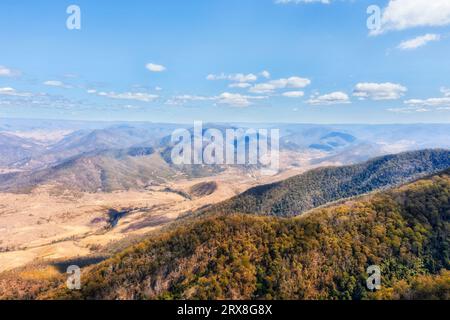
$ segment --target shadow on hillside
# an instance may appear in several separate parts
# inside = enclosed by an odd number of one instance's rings
[[[148,227],[155,227],[160,226],[169,222],[173,220],[174,219],[169,218],[165,215],[158,215],[146,220],[130,224],[127,228],[122,231],[124,233],[131,231],[133,231]]]
[[[100,263],[101,262],[108,258],[104,256],[97,256],[95,257],[82,257],[65,260],[53,262],[54,263],[50,264],[57,268],[59,272],[64,273],[66,272],[68,267],[74,265],[75,265],[81,268]]]

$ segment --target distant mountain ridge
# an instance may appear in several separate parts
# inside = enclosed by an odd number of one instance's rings
[[[43,146],[36,143],[27,139],[24,139],[14,135],[6,133],[0,133],[0,166],[7,166],[13,163],[32,156],[41,152],[44,150]]]
[[[0,121],[0,192],[16,192],[29,191],[40,184],[47,183],[70,190],[92,192],[121,190],[135,187],[140,188],[145,185],[181,177],[188,178],[214,176],[223,172],[232,167],[242,173],[252,175],[260,168],[256,165],[237,166],[227,165],[176,165],[172,163],[171,154],[173,146],[171,135],[174,130],[183,128],[192,131],[191,125],[147,123],[106,123],[17,120]],[[202,129],[215,128],[223,132],[227,129],[248,128],[280,129],[280,150],[283,156],[280,171],[296,169],[303,165],[320,166],[324,163],[345,164],[360,163],[376,156],[408,150],[416,150],[435,147],[450,148],[450,125],[378,125],[374,126],[356,125],[257,124],[205,123]],[[57,139],[43,139],[41,131],[45,134],[46,130],[56,130]],[[124,152],[132,161],[128,162]],[[238,138],[236,144],[244,140]],[[149,161],[144,164],[144,158]],[[82,181],[87,182],[84,187]]]
[[[315,149],[327,151],[332,151],[337,148],[345,147],[353,143],[357,140],[356,137],[352,136],[352,135],[340,132],[331,132],[321,137],[318,143],[311,144],[309,147]]]
[[[66,190],[84,192],[110,192],[118,190],[140,189],[163,182],[177,174],[160,156],[152,147],[133,147],[125,149],[94,151],[70,158],[52,167],[30,172],[18,172],[0,175],[0,191],[26,193],[41,185],[53,185],[56,192],[62,192]]]
[[[379,189],[393,186],[413,180],[446,169],[450,167],[450,150],[423,150],[384,156],[356,165],[336,167],[326,167],[312,170],[305,173],[277,183],[255,187],[225,202],[207,209],[210,212],[232,213],[236,212],[253,214],[283,216],[296,216],[306,211],[330,202],[363,194]]]

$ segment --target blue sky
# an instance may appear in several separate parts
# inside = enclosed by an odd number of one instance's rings
[[[197,120],[208,121],[325,123],[385,123],[450,122],[450,1],[435,0],[432,7],[427,0],[356,1],[344,0],[310,0],[310,4],[300,0],[197,0],[107,1],[1,0],[0,7],[0,117],[180,122],[187,123]],[[81,8],[81,30],[68,30],[66,8],[73,3]],[[374,3],[382,10],[377,31],[368,30],[366,9]]]

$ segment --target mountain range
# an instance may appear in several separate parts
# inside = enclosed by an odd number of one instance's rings
[[[9,122],[0,121],[0,229],[4,235],[0,240],[0,262],[7,267],[0,274],[0,299],[431,299],[450,299],[450,257],[450,125],[356,125],[258,124],[260,128],[280,130],[280,173],[272,177],[263,178],[255,174],[257,167],[248,165],[175,165],[170,157],[174,144],[170,136],[174,130],[182,128],[193,131],[189,125],[143,123],[100,123],[14,120]],[[82,266],[82,288],[78,292],[65,289],[67,265]],[[366,286],[368,266],[379,266],[382,273],[382,289],[372,293]],[[212,124],[204,124],[204,129],[249,128],[250,124]],[[234,143],[247,139],[241,135]]]
[[[286,216],[296,216],[306,211],[331,202],[368,193],[372,191],[397,185],[443,170],[450,167],[450,150],[422,150],[379,157],[360,164],[336,167],[321,167],[283,181],[255,187],[223,203],[208,209],[208,211],[234,213],[235,212],[265,215]]]
[[[362,197],[313,211],[301,218],[283,218],[236,214],[212,214],[188,221],[127,249],[102,263],[86,268],[82,278],[83,285],[80,291],[70,291],[62,287],[49,288],[37,297],[47,299],[372,299],[384,299],[416,297],[448,299],[450,290],[448,277],[450,250],[449,230],[450,170],[442,172],[396,188]],[[367,266],[378,265],[382,272],[383,290],[374,294],[365,287]]]
[[[134,188],[142,189],[146,186],[180,178],[209,176],[221,173],[231,166],[175,166],[170,159],[172,147],[171,134],[175,129],[184,128],[189,129],[188,125],[141,123],[101,123],[34,121],[16,120],[6,124],[0,123],[0,192],[30,192],[40,185],[48,184],[59,190],[67,190],[89,192],[123,190]],[[306,157],[308,166],[320,166],[324,163],[341,165],[358,163],[377,156],[404,151],[428,148],[450,148],[450,143],[447,138],[450,132],[450,125],[400,125],[389,127],[384,126],[332,125],[296,125],[282,124],[277,126],[281,133],[280,151],[291,156],[286,158],[295,159]],[[217,128],[222,131],[228,128],[239,128],[238,124],[205,124],[204,128]],[[293,160],[283,164],[281,171],[304,165]],[[148,150],[144,153],[130,154],[127,150],[140,149]],[[53,138],[49,140],[48,135],[55,132],[60,133],[60,139]],[[253,172],[253,166],[241,166],[244,171]],[[270,124],[260,124],[260,128],[277,128]]]

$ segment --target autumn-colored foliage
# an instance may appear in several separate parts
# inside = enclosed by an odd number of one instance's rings
[[[289,299],[448,298],[448,290],[450,211],[450,170],[393,190],[370,195],[340,204],[318,209],[298,218],[267,217],[237,214],[215,214],[198,218],[130,248],[112,258],[84,271],[81,291],[68,291],[63,287],[40,294],[39,298],[78,299]],[[366,287],[366,268],[371,265],[380,265],[382,273],[382,290],[374,295]]]

